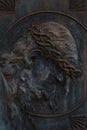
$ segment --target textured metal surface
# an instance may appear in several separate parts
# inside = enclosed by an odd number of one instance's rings
[[[27,41],[29,36],[27,31],[31,31],[34,37],[34,40],[38,40],[40,42],[36,42],[37,44],[41,46],[42,53],[46,48],[51,56],[50,55],[48,59],[53,57],[52,61],[53,60],[59,57],[59,55],[58,50],[52,51],[50,53],[50,51],[49,47],[44,48],[44,44],[40,44],[44,42],[44,37],[40,39],[40,35],[39,37],[37,37],[39,32],[35,32],[39,29],[39,27],[36,29],[32,31],[32,25],[43,23],[48,21],[48,22],[50,26],[50,21],[54,21],[59,23],[69,29],[73,35],[75,41],[78,46],[77,47],[78,53],[80,57],[79,60],[79,64],[82,71],[84,67],[83,63],[81,62],[85,63],[84,59],[82,58],[84,53],[85,39],[85,34],[86,28],[80,23],[75,19],[71,17],[66,15],[66,14],[48,11],[45,12],[42,12],[34,13],[23,18],[19,20],[16,24],[12,26],[4,36],[1,41],[1,43],[3,43],[1,50],[2,53],[6,53],[3,58],[1,55],[1,59],[5,58],[7,54],[6,67],[4,63],[4,71],[3,68],[3,60],[1,60],[1,64],[3,72],[4,73],[1,73],[4,85],[6,90],[7,100],[10,106],[9,112],[14,112],[12,111],[11,111],[11,107],[17,107],[13,105],[14,101],[14,94],[8,95],[9,89],[9,83],[12,82],[11,88],[12,86],[16,87],[16,82],[13,82],[12,79],[15,80],[15,76],[11,79],[5,78],[7,77],[14,73],[14,68],[13,70],[9,64],[9,63],[13,65],[20,64],[23,59],[23,57],[19,57],[23,55],[23,50],[26,50],[26,46],[25,45],[21,46],[23,42],[28,44],[29,42]],[[36,110],[33,114],[29,106],[27,109],[23,103],[23,107],[20,101],[23,101],[23,94],[22,97],[18,94],[19,99],[19,103],[18,103],[21,109],[23,116],[21,122],[19,119],[20,116],[16,117],[17,121],[16,123],[15,120],[14,121],[10,115],[10,123],[13,122],[13,124],[14,128],[19,129],[23,129],[25,128],[26,130],[30,128],[33,130],[34,129],[43,130],[47,129],[48,130],[53,130],[55,125],[55,130],[59,128],[61,130],[65,128],[66,129],[75,128],[83,129],[83,126],[85,129],[85,116],[78,116],[79,114],[83,114],[84,110],[84,106],[83,108],[81,108],[84,102],[86,101],[84,95],[84,91],[85,87],[83,81],[83,74],[81,74],[82,76],[76,80],[72,86],[70,91],[71,91],[69,96],[68,99],[69,104],[68,105],[69,109],[66,109],[66,104],[64,107],[60,107],[63,113],[62,112],[57,110],[56,114],[54,110],[51,112],[46,111],[39,113],[37,113],[37,104],[35,108]],[[46,68],[46,71],[48,71],[48,67],[46,67],[46,62],[45,60],[45,63],[43,58],[40,60],[37,59],[35,64],[40,62],[41,63],[35,66],[40,65],[38,69],[38,66],[36,70],[40,69],[42,65],[43,64]],[[42,98],[42,97],[38,91],[38,86],[35,90],[31,88],[31,90],[36,96],[36,102],[38,102],[38,98]],[[35,53],[31,53],[33,57],[35,55],[37,56],[41,53],[39,49],[39,52],[35,45],[35,49],[31,50]],[[29,56],[24,58],[26,62],[26,63],[31,65],[31,62],[28,61]],[[62,100],[66,94],[64,91],[65,94],[61,93],[60,94],[61,97],[60,102],[62,102]],[[79,37],[81,34],[82,33],[84,34],[84,38],[80,40],[79,41]],[[26,93],[26,89],[24,88],[20,88],[20,89],[24,94]],[[54,75],[54,78],[48,81],[53,81],[56,85],[56,80],[53,79],[57,78]],[[45,42],[46,42],[50,43],[45,45],[47,46],[52,42],[45,39]],[[30,49],[26,51],[25,56],[27,56],[29,51],[30,53]],[[7,48],[12,48],[10,53],[10,50],[5,52],[6,49],[7,51]],[[73,28],[74,29],[76,28],[78,29],[75,29],[80,31],[73,32]],[[47,92],[43,91],[45,95],[44,94],[44,99],[47,94]],[[18,57],[14,57],[14,54],[17,54],[18,52]],[[32,47],[32,40],[29,40],[31,44],[30,46]],[[52,106],[54,99],[52,103],[51,101],[51,109],[53,109]],[[45,70],[45,67],[43,73],[39,75],[45,76],[43,74]],[[60,92],[63,92],[64,88],[62,88]],[[19,40],[18,45],[14,43],[18,42]],[[28,73],[28,70],[23,73]],[[23,34],[24,38],[20,36]],[[53,41],[52,46],[57,44],[53,44],[54,42]],[[74,86],[76,90],[73,91]],[[23,122],[25,122],[25,124],[23,127]],[[52,54],[53,52],[57,52],[57,53]],[[66,19],[68,23],[66,25]],[[57,87],[59,91],[59,87],[57,85]],[[39,105],[39,109],[42,109]],[[17,123],[19,120],[19,126]],[[45,37],[46,33],[46,31],[44,35]],[[84,43],[82,47],[82,42]],[[15,115],[16,113],[18,111],[15,111]],[[29,124],[27,126],[27,123],[31,123]],[[43,126],[44,122],[45,124],[43,128]],[[48,60],[50,63],[51,66],[51,62]],[[36,83],[39,85],[39,82]],[[72,101],[71,98],[71,94],[72,96]],[[27,98],[26,102],[29,99]],[[30,22],[30,18],[31,16],[31,20]],[[45,16],[45,20],[44,22],[44,18]],[[53,33],[53,35],[57,33]],[[53,68],[55,68],[54,66],[53,64]],[[32,66],[31,67],[28,66],[30,69]],[[73,79],[72,77],[71,75],[71,79]],[[39,80],[41,80],[41,76],[40,78]],[[62,124],[60,123],[62,120]],[[51,30],[53,30],[56,28],[52,27],[55,28]],[[27,67],[25,70],[28,69]],[[34,79],[34,80],[39,81],[35,79]],[[19,32],[16,31],[20,30],[19,31]],[[19,71],[22,72],[22,71],[23,70]],[[71,74],[67,75],[70,76],[70,75]],[[16,90],[12,91],[15,92],[15,91]],[[52,98],[54,94],[53,93]],[[63,120],[66,119],[66,121]],[[67,53],[70,55],[68,52]],[[81,87],[84,86],[83,88]],[[50,90],[52,89],[51,87]],[[79,97],[80,94],[80,99]],[[32,106],[32,101],[31,104]]]
[[[75,0],[70,0],[70,9],[75,11],[75,10],[79,11],[83,11],[87,9],[87,7],[86,0],[77,0],[79,1]]]
[[[12,9],[11,4],[8,4],[5,2],[3,10],[0,11],[0,39],[4,38],[4,42],[2,39],[1,41],[0,52],[4,46],[5,48],[9,47],[16,42],[16,40],[20,38],[22,31],[23,33],[25,29],[29,23],[27,21],[29,19],[25,18],[29,16],[29,15],[26,16],[25,15],[32,12],[32,11],[45,10],[51,10],[51,14],[54,10],[65,12],[67,12],[65,14],[61,13],[61,15],[69,14],[74,17],[70,19],[72,19],[73,20],[67,19],[71,17],[64,19],[63,18],[60,23],[67,27],[70,31],[76,41],[77,47],[79,48],[79,52],[81,52],[81,54],[79,58],[79,63],[83,63],[83,64],[79,64],[82,71],[83,65],[84,64],[84,69],[85,73],[84,74],[84,81],[85,79],[84,85],[81,84],[79,85],[77,82],[76,86],[78,90],[75,99],[75,95],[71,102],[69,102],[69,106],[71,103],[71,107],[74,100],[75,100],[77,104],[71,109],[68,111],[63,112],[65,113],[60,113],[57,115],[52,114],[54,113],[50,113],[53,115],[38,115],[34,113],[30,113],[30,111],[27,112],[29,113],[24,112],[24,121],[19,121],[20,119],[13,121],[16,123],[11,126],[11,121],[9,124],[8,119],[9,119],[8,114],[10,112],[9,110],[7,114],[6,99],[6,96],[4,92],[3,87],[0,87],[0,114],[0,129],[3,130],[8,130],[13,129],[11,127],[15,126],[15,129],[22,130],[24,130],[23,124],[26,124],[26,130],[28,129],[33,130],[37,129],[40,130],[57,130],[55,129],[64,130],[75,130],[79,129],[83,130],[87,129],[87,123],[86,119],[87,111],[87,102],[85,97],[83,97],[87,95],[86,93],[87,91],[86,86],[84,89],[84,87],[87,83],[87,78],[86,80],[87,74],[87,65],[86,48],[87,48],[86,44],[87,38],[86,40],[87,35],[86,34],[81,27],[87,29],[85,28],[86,24],[86,15],[87,17],[86,6],[87,8],[86,0],[77,0],[79,1],[71,0],[62,1],[60,0],[33,0],[17,0],[16,5],[15,3],[15,8]],[[10,31],[6,31],[10,26],[11,24],[24,15],[25,17],[21,18],[22,19],[13,26],[13,24],[9,30]],[[39,17],[34,19],[38,22],[41,21],[42,17],[39,21]],[[19,59],[15,59],[15,62],[13,59],[12,63],[16,63]],[[50,18],[51,20],[56,18],[51,15]],[[55,21],[59,23],[59,19],[61,19],[60,16],[57,21]],[[7,11],[5,11],[5,7],[10,7],[8,9],[6,8]],[[29,117],[25,117],[29,114],[32,115]],[[82,23],[80,23],[74,18],[76,18]],[[81,98],[82,93],[85,95]],[[26,22],[20,22],[23,21],[24,18]],[[23,93],[24,92],[26,90],[22,89]],[[29,118],[27,123],[26,119]],[[77,100],[79,96],[79,100],[77,102]],[[18,24],[18,23],[22,23],[23,24]],[[84,39],[84,43],[83,41],[82,39]],[[15,11],[12,10],[16,9],[15,10]],[[76,21],[76,23],[73,22]],[[19,60],[21,60],[20,57]],[[78,80],[81,81],[81,79]],[[71,99],[71,97],[68,98]]]
[[[15,0],[0,0],[0,11],[6,11],[9,12],[7,11],[14,12],[15,10]]]
[[[75,116],[71,116],[70,118],[70,122],[72,130],[82,129],[83,130],[87,127],[85,127],[86,125],[86,119],[87,117],[83,115],[77,115]]]

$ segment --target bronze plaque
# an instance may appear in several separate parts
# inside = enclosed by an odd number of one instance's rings
[[[86,130],[86,118],[85,111],[86,91],[86,59],[86,29],[80,22],[68,15],[61,13],[53,11],[43,11],[41,12],[33,13],[22,18],[11,27],[6,33],[3,37],[0,46],[0,78],[1,84],[3,89],[2,90],[4,94],[4,100],[3,102],[6,109],[4,110],[6,115],[6,121],[11,130],[71,130]]]

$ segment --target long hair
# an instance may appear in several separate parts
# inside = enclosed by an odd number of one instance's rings
[[[49,58],[57,62],[60,67],[69,77],[74,78],[78,77],[80,75],[81,71],[81,70],[77,68],[73,65],[71,63],[77,64],[78,58],[77,50],[76,45],[74,39],[68,29],[62,25],[54,22],[48,22],[40,24],[36,25],[33,25],[31,29],[31,34],[35,41],[35,42],[38,46],[38,47],[42,52],[44,56]]]

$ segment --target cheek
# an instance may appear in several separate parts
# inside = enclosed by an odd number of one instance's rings
[[[35,60],[33,64],[33,66],[31,78],[32,79],[31,81],[32,83],[30,84],[34,85],[32,86],[38,89],[41,88],[39,89],[44,89],[49,93],[51,93],[55,91],[55,93],[61,96],[61,95],[65,95],[66,91],[66,77],[64,73],[60,70],[61,69],[57,67],[56,68],[54,64],[48,63],[44,60],[41,58],[42,59],[39,58],[35,59]],[[57,93],[56,91],[57,89]]]

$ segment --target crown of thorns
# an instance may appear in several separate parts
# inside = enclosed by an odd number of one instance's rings
[[[54,44],[52,40],[52,38],[49,34],[47,31],[47,33],[43,33],[41,30],[41,28],[39,28],[39,25],[33,25],[31,28],[31,34],[35,41],[38,46],[39,51],[41,51],[44,56],[57,62],[60,67],[67,75],[73,79],[79,76],[80,76],[81,70],[72,65],[69,61],[64,58],[63,57],[60,49],[57,48]],[[55,36],[54,37],[55,39]]]
[[[41,27],[40,29],[38,24],[38,26],[36,25],[32,26],[30,29],[29,27],[29,32],[30,31],[32,36],[34,39],[37,46],[38,47],[33,48],[35,47],[29,48],[31,47],[27,47],[27,49],[24,45],[22,48],[23,50],[23,47],[25,51],[23,52],[25,53],[24,56],[26,58],[24,58],[27,64],[28,63],[29,65],[29,59],[28,61],[29,56],[32,57],[30,56],[36,52],[40,52],[40,54],[41,54],[46,57],[46,58],[51,59],[56,62],[59,66],[70,78],[74,79],[79,76],[80,76],[81,72],[81,70],[74,66],[65,58],[64,57],[62,54],[61,49],[58,49],[57,44],[56,47],[53,41],[53,39],[55,39],[56,38],[55,34],[53,37],[55,38],[53,38],[49,35],[49,32],[45,33],[42,32]],[[16,58],[10,59],[11,61],[11,63],[19,62],[21,60],[17,60],[20,58],[18,57]],[[1,59],[0,64],[3,64]],[[20,51],[22,49],[17,49]],[[28,30],[28,29],[26,30],[27,32]]]

